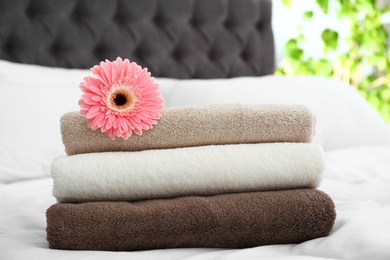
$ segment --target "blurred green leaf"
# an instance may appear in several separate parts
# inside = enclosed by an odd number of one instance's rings
[[[292,0],[282,0],[283,5],[285,5],[287,7],[291,7],[292,3]]]
[[[288,58],[295,60],[300,60],[300,59],[303,55],[303,51],[298,45],[298,43],[296,39],[291,39],[286,43],[285,48],[285,53]]]
[[[325,14],[329,13],[328,12],[329,4],[329,0],[316,0],[316,2]]]
[[[381,93],[381,99],[385,101],[390,101],[390,89],[386,87],[382,90],[381,89],[380,95]]]
[[[308,56],[303,47],[305,42],[304,32],[307,25],[314,18],[314,13],[311,9],[303,13],[303,23],[297,26],[296,36],[286,42],[285,47],[285,59],[275,71],[276,75],[314,75],[328,77],[335,77],[356,87],[361,94],[381,115],[390,124],[390,52],[388,46],[388,32],[382,23],[381,16],[386,12],[390,12],[390,4],[380,8],[376,6],[376,0],[340,0],[336,1],[322,0],[315,1],[324,14],[335,13],[343,21],[349,23],[349,31],[342,40],[337,32],[338,28],[327,28],[321,32],[321,39],[324,43],[323,56],[316,55],[316,58]],[[292,0],[282,0],[285,6],[292,6]],[[366,75],[367,66],[373,73]],[[306,35],[307,39],[312,35]]]
[[[310,20],[313,16],[314,15],[313,11],[307,11],[303,13],[303,18],[306,20]]]
[[[338,34],[337,32],[330,29],[326,29],[322,32],[321,37],[325,45],[325,51],[329,50],[336,50],[338,45]]]
[[[314,61],[313,64],[313,70],[317,72],[316,75],[320,76],[327,77],[331,76],[333,72],[333,67],[330,61],[325,59],[321,59],[317,61]]]

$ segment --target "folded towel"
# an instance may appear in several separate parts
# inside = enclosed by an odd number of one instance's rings
[[[87,119],[76,112],[67,113],[61,119],[61,133],[66,153],[70,155],[84,153],[116,151],[135,151],[151,149],[161,149],[207,145],[250,143],[285,142],[310,142],[314,133],[315,123],[315,117],[308,108],[300,105],[252,105],[226,104],[224,105],[213,105],[194,107],[176,107],[163,110],[162,115],[156,126],[142,134],[142,136],[134,135],[127,140],[118,137],[113,141],[105,134],[98,130],[93,131],[87,127]]]
[[[182,197],[174,199],[141,201],[137,202],[92,202],[77,204],[60,203],[52,205],[47,211],[47,238],[50,248],[59,249],[94,250],[104,250],[117,251],[165,248],[194,247],[241,248],[272,244],[297,243],[328,235],[333,226],[336,215],[333,202],[329,196],[317,189],[298,189],[292,190],[230,194],[219,195],[208,197]]]
[[[190,195],[213,195],[221,193],[227,193],[284,189],[296,188],[317,187],[321,180],[324,167],[322,146],[304,143],[273,143],[271,144],[248,144],[205,146],[132,152],[120,152],[92,153],[58,157],[52,164],[52,174],[54,181],[53,194],[59,202],[73,202],[125,200],[129,201],[158,198],[169,198]]]

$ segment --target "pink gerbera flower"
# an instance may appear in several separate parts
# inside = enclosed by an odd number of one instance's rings
[[[111,62],[107,60],[93,67],[91,70],[95,77],[85,77],[80,86],[83,93],[79,103],[81,109],[80,113],[88,119],[88,127],[95,131],[99,128],[113,140],[117,137],[121,137],[127,139],[131,136],[133,131],[140,136],[143,130],[147,130],[153,127],[161,116],[161,111],[163,107],[163,100],[159,92],[157,85],[146,68],[142,69],[139,65],[126,59],[124,60],[118,57],[115,61]]]

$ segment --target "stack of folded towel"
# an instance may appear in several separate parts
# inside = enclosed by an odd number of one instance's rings
[[[103,133],[87,128],[87,119],[75,112],[66,114],[61,118],[61,132],[67,156],[57,158],[52,165],[52,174],[54,181],[53,194],[59,201],[47,210],[47,238],[50,248],[89,250],[135,250],[182,247],[219,247],[240,248],[271,244],[296,243],[327,235],[333,227],[335,216],[334,204],[328,195],[316,189],[321,181],[324,165],[322,147],[310,143],[315,130],[315,117],[306,107],[295,105],[225,105],[168,108],[164,110],[158,124],[140,136],[132,136],[127,140],[117,138],[113,141]]]

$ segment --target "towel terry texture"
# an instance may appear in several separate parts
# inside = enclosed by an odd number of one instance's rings
[[[93,131],[87,127],[87,119],[76,112],[67,113],[61,119],[61,134],[66,153],[70,155],[84,153],[119,151],[137,151],[151,149],[162,149],[208,145],[251,143],[292,142],[311,142],[315,129],[315,117],[307,107],[299,105],[255,105],[223,104],[221,105],[214,105],[187,107],[176,107],[164,109],[157,125],[140,136],[134,135],[127,140],[118,137],[113,141],[105,134],[100,131]]]
[[[52,175],[54,180],[53,193],[58,202],[108,201],[121,200],[129,201],[195,195],[212,195],[226,193],[303,188],[314,188],[318,186],[321,180],[324,167],[322,146],[304,143],[264,143],[261,144],[214,145],[173,149],[151,150],[135,152],[112,152],[83,154],[59,157],[52,163]]]
[[[333,201],[328,195],[316,189],[321,181],[324,169],[323,148],[311,143],[315,127],[315,117],[307,107],[296,105],[252,105],[226,104],[195,107],[180,107],[164,109],[157,125],[140,136],[134,135],[127,140],[118,137],[113,141],[104,133],[87,128],[87,119],[76,112],[67,113],[61,119],[61,133],[67,156],[61,156],[53,161],[51,171],[54,182],[53,193],[58,203],[51,206],[46,212],[47,224],[47,239],[52,249],[128,251],[167,248],[198,247],[231,248],[242,248],[273,244],[297,243],[328,235],[333,226],[336,215]]]
[[[298,243],[311,239],[328,235],[334,223],[335,217],[335,211],[333,201],[324,193],[315,189],[299,189],[291,190],[217,195],[208,197],[185,197],[162,200],[151,200],[136,202],[94,202],[75,204],[60,203],[52,205],[47,211],[47,238],[50,248],[60,249],[127,251],[164,248],[199,247],[234,248],[241,248],[272,244]]]

